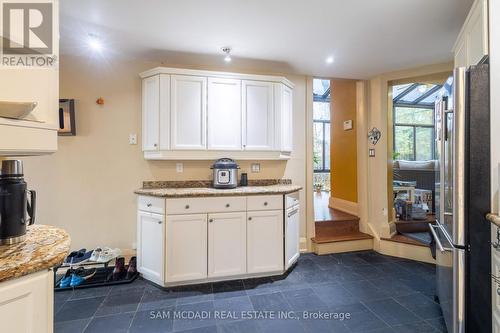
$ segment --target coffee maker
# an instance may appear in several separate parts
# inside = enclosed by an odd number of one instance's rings
[[[27,227],[35,222],[36,192],[31,190],[27,190],[27,185],[24,179],[22,160],[3,160],[0,171],[0,245],[9,245],[24,241]],[[28,193],[30,199],[28,202]]]

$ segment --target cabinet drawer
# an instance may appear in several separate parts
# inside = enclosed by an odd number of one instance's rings
[[[283,210],[283,195],[266,195],[264,196],[251,196],[247,197],[247,205],[248,211],[269,210]]]
[[[147,196],[139,196],[138,199],[138,209],[142,211],[150,212],[164,215],[165,213],[165,199],[157,197]]]
[[[166,210],[168,215],[185,214],[210,213],[227,212],[246,211],[246,197],[205,197],[203,198],[190,198],[168,199],[166,201]]]

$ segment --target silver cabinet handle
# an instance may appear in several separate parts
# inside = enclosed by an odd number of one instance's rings
[[[162,221],[158,221],[158,224],[162,224]]]
[[[155,144],[153,144],[154,147],[158,147],[157,146],[156,142]]]
[[[264,206],[267,206],[268,204],[268,202],[264,202]]]
[[[227,209],[228,208],[230,207],[230,206],[229,202],[228,204],[225,205]]]
[[[429,223],[429,225],[428,223],[431,232],[435,240],[439,250],[443,253],[447,251],[452,251],[452,249],[448,248],[444,248],[435,231],[434,228],[438,228],[438,226],[433,225]]]
[[[252,219],[252,217],[248,217],[248,220],[251,221]]]
[[[214,220],[215,219],[209,219],[209,221],[211,224]]]
[[[287,215],[289,218],[294,215],[299,211],[298,207],[297,209],[295,209],[287,214]]]
[[[151,207],[152,205],[153,204],[149,203],[145,205],[148,207]]]
[[[186,204],[185,209],[189,209],[190,207],[191,206],[187,205]]]

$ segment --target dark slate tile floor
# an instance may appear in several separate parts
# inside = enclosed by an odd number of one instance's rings
[[[381,255],[372,251],[363,251],[343,254],[320,256],[305,254],[301,256],[297,265],[284,277],[260,278],[163,289],[141,279],[126,285],[60,292],[55,293],[55,333],[103,332],[108,333],[122,332],[127,333],[180,332],[203,333],[271,333],[374,332],[446,332],[440,308],[433,298],[435,291],[435,267],[429,264]],[[174,317],[181,314],[184,318]]]

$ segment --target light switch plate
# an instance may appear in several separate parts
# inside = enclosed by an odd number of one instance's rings
[[[137,143],[137,134],[133,133],[131,134],[129,134],[129,144],[132,145],[136,145]]]
[[[183,171],[183,163],[176,163],[176,172],[178,173],[182,173]]]
[[[369,157],[375,157],[375,150],[374,148],[370,148],[369,151]]]
[[[343,129],[346,130],[351,130],[353,129],[353,125],[352,120],[347,120],[343,122]]]
[[[259,173],[260,171],[260,163],[252,163],[251,166],[251,171],[254,173]]]

